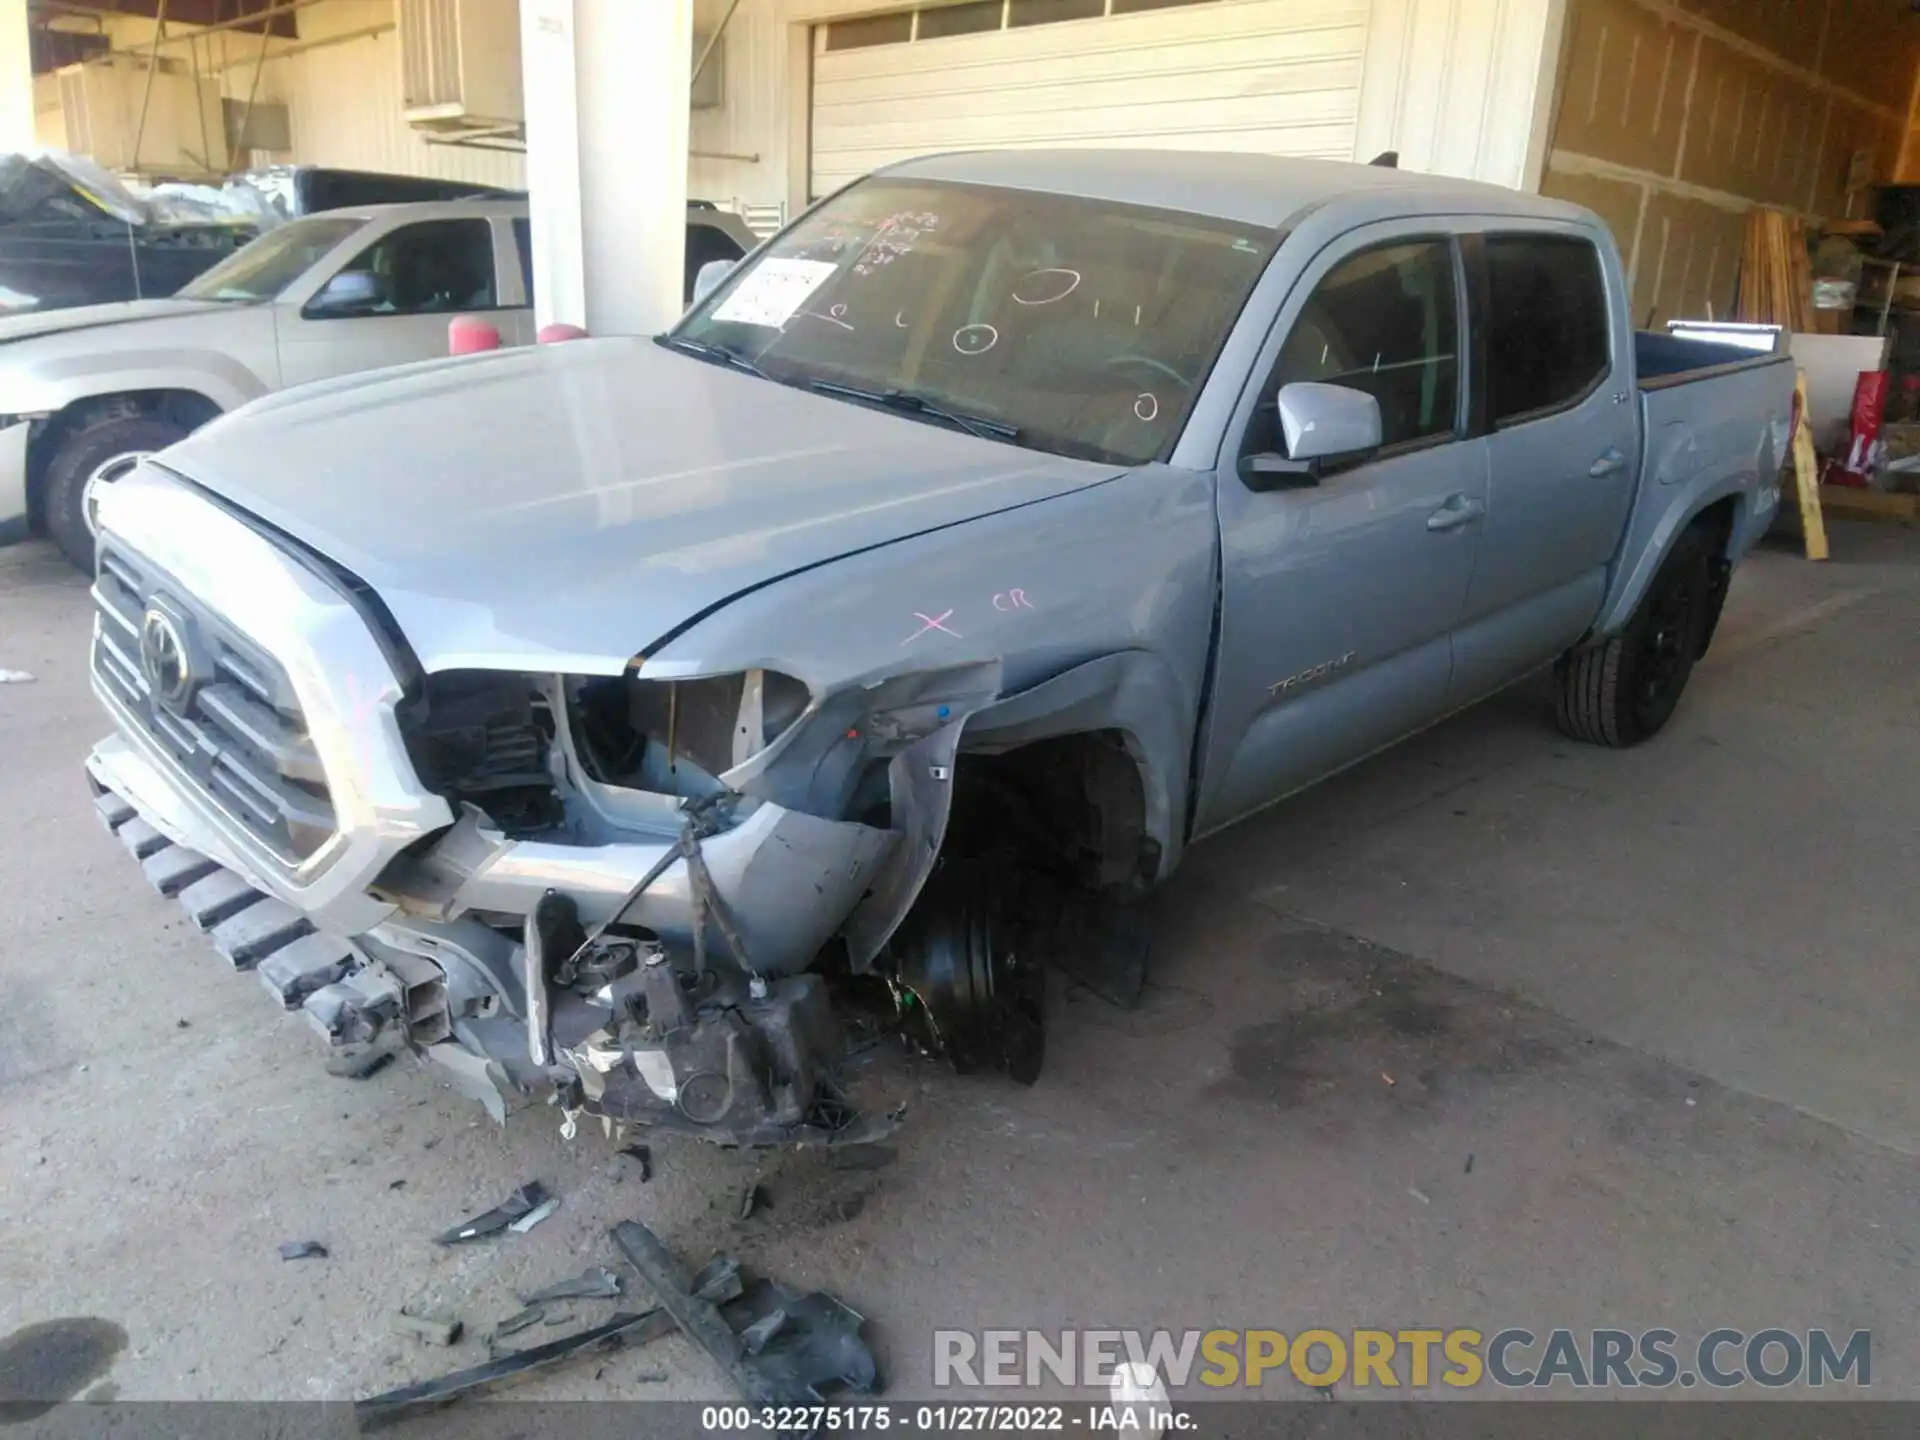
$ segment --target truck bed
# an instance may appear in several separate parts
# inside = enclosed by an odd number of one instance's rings
[[[1689,384],[1742,368],[1751,368],[1784,360],[1784,355],[1756,351],[1741,345],[1681,337],[1661,332],[1636,331],[1634,336],[1635,372],[1642,391]]]

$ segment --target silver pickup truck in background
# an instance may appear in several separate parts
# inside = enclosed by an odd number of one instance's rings
[[[1661,730],[1712,635],[1732,569],[1772,518],[1794,382],[1785,357],[1633,332],[1620,260],[1603,224],[1585,209],[1480,185],[1373,168],[1255,156],[1039,150],[947,155],[888,168],[827,199],[714,285],[670,335],[533,348],[321,383],[258,401],[145,463],[102,495],[93,685],[115,728],[87,761],[101,816],[220,949],[351,1058],[410,1046],[502,1109],[527,1098],[734,1144],[859,1140],[886,1128],[885,1114],[853,1115],[835,1080],[841,998],[877,979],[928,1048],[1030,1082],[1044,1053],[1044,960],[1127,1004],[1146,967],[1144,903],[1192,843],[1530,674],[1551,668],[1560,725],[1581,740],[1626,747]]]
[[[456,314],[481,314],[497,326],[507,346],[535,339],[528,211],[524,198],[506,197],[360,206],[326,211],[273,228],[166,298],[115,302],[0,318],[0,545],[34,531],[45,533],[82,569],[93,570],[95,503],[100,488],[213,418],[272,391],[313,380],[446,356],[449,322]],[[701,263],[739,259],[758,242],[738,216],[697,202],[688,206],[688,286]]]

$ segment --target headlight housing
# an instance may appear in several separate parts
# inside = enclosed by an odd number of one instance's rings
[[[569,687],[569,705],[576,743],[593,777],[608,783],[688,794],[681,772],[691,768],[717,788],[722,776],[772,745],[805,714],[813,698],[805,683],[780,671],[754,669],[717,676],[666,680],[617,677],[577,681]]]

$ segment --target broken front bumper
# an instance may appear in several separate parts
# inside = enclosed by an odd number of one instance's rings
[[[531,1056],[524,947],[517,938],[469,913],[522,915],[551,889],[575,900],[584,921],[606,919],[637,880],[670,852],[672,845],[516,846],[468,826],[449,833],[448,842],[481,855],[466,881],[434,896],[400,894],[375,923],[353,936],[332,932],[252,872],[217,829],[203,822],[162,769],[117,735],[98,744],[86,765],[98,813],[161,894],[175,899],[235,970],[253,971],[284,1009],[300,1011],[341,1052],[375,1057],[409,1044],[500,1118],[514,1104],[577,1076],[587,1110],[698,1132],[714,1119],[642,1057],[590,1044],[561,1045],[556,1065],[541,1066]],[[762,806],[737,827],[709,838],[702,847],[716,890],[727,896],[747,951],[763,966],[801,946],[809,957],[854,901],[889,839],[886,833]],[[632,906],[632,917],[663,934],[690,936],[692,907],[685,861],[672,863]],[[810,977],[776,980],[768,1009],[779,1009],[789,989],[804,1003]],[[782,1138],[778,1127],[764,1126],[730,1141],[762,1144]],[[474,856],[470,853],[433,872],[445,877]],[[575,1042],[601,1019],[577,1020]]]
[[[456,808],[422,781],[399,729],[399,665],[356,602],[329,577],[184,487],[144,468],[115,486],[104,501],[91,666],[94,693],[117,727],[86,762],[102,815],[164,893],[178,896],[232,965],[257,972],[287,1008],[301,1008],[347,1059],[409,1044],[447,1065],[484,1098],[552,1090],[606,1113],[763,1133],[763,1120],[788,1124],[797,1106],[762,1104],[747,1124],[741,1087],[673,1068],[717,1055],[766,1095],[799,1091],[798,1109],[811,1105],[812,1059],[798,1085],[767,1078],[796,1014],[813,1009],[799,975],[872,886],[897,836],[730,793],[695,814],[665,794],[646,819],[594,827],[592,843],[571,843],[574,830],[514,840],[471,806]],[[645,954],[718,955],[746,1000],[724,1006],[708,995],[669,1036],[622,979]],[[551,895],[570,911],[563,950],[528,960],[526,919]],[[723,1010],[752,1033],[729,1040],[710,1023]],[[586,1044],[596,1058],[585,1074],[573,1048]],[[602,938],[600,927],[618,917],[626,934]],[[701,860],[697,884],[685,846]]]
[[[409,832],[379,838],[354,877],[359,886],[319,908],[280,872],[255,865],[173,776],[165,761],[120,733],[98,743],[86,764],[94,788],[123,796],[144,822],[174,844],[199,853],[313,921],[315,927],[347,936],[426,920],[428,930],[474,913],[523,917],[549,889],[573,899],[582,921],[592,926],[610,917],[638,880],[671,854],[678,840],[672,835],[599,845],[512,840],[479,824],[463,823],[444,833],[406,872],[420,880],[416,890],[384,869],[409,839]],[[716,891],[729,908],[758,970],[777,974],[803,968],[862,896],[894,839],[891,833],[848,822],[834,822],[764,803],[753,807],[738,824],[707,839],[702,848]],[[694,904],[687,866],[676,860],[627,908],[624,918],[672,942],[691,943]]]

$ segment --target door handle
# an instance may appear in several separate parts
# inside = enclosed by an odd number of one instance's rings
[[[1448,498],[1445,504],[1428,517],[1425,527],[1432,532],[1449,531],[1474,522],[1485,515],[1487,509],[1484,503],[1463,493],[1456,493]]]
[[[1610,447],[1590,467],[1588,472],[1591,478],[1600,479],[1616,474],[1625,468],[1627,463],[1625,455],[1619,449]]]

